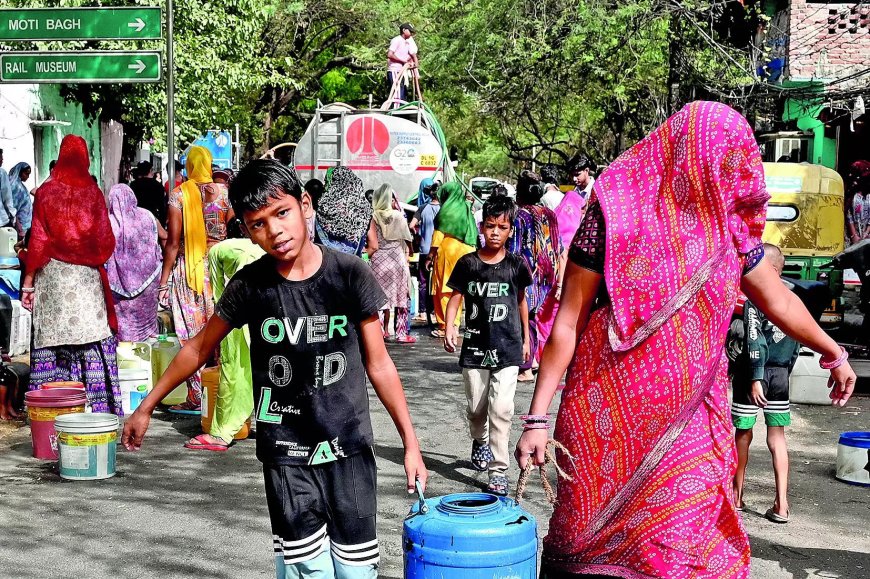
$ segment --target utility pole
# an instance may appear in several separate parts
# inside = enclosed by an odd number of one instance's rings
[[[169,190],[172,191],[175,186],[175,151],[174,132],[175,128],[174,115],[174,13],[173,0],[167,0],[167,42],[166,46],[167,56],[167,72],[166,76],[167,80],[167,148],[168,158],[167,165],[169,181]]]

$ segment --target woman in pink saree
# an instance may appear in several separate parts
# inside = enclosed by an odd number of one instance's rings
[[[749,542],[732,500],[732,483],[736,460],[727,397],[727,368],[723,345],[739,288],[783,331],[820,353],[832,367],[833,403],[843,406],[853,390],[855,377],[839,346],[820,329],[798,299],[785,288],[770,265],[762,260],[761,236],[767,199],[761,159],[749,125],[738,113],[720,103],[698,102],[690,104],[618,159],[597,180],[587,214],[573,242],[560,307],[549,342],[545,348],[530,414],[516,452],[521,467],[529,460],[543,464],[547,430],[540,428],[564,371],[570,369],[556,423],[555,438],[565,445],[572,458],[562,452],[558,463],[573,479],[561,480],[542,559],[543,577],[601,576],[635,578],[741,578],[749,576]]]

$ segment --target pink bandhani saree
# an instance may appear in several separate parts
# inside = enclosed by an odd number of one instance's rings
[[[766,199],[762,161],[750,127],[738,113],[720,103],[698,102],[688,105],[642,141],[618,158],[594,184],[607,227],[604,277],[611,304],[593,313],[577,348],[559,410],[555,435],[569,450],[574,461],[560,455],[560,464],[575,480],[559,482],[557,503],[544,544],[544,568],[562,572],[636,578],[749,577],[749,539],[732,503],[731,490],[736,458],[728,409],[726,363],[723,346],[737,294],[746,253],[758,245],[764,224]]]

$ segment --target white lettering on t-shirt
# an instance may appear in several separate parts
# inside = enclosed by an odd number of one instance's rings
[[[307,339],[308,343],[319,343],[327,341],[327,316],[324,315],[320,316],[307,317]]]
[[[504,297],[508,296],[510,287],[508,283],[490,282],[472,282],[474,281],[468,283],[468,294],[473,297],[490,297],[488,298]]]
[[[261,336],[267,343],[276,344],[282,342],[286,337],[291,344],[298,345],[304,335],[308,343],[316,343],[325,342],[334,338],[336,334],[346,338],[347,334],[348,319],[346,315],[334,316],[319,315],[302,317],[292,320],[288,318],[268,318],[261,324]],[[304,334],[302,329],[307,329]]]
[[[292,368],[287,358],[281,355],[271,356],[269,363],[269,377],[273,384],[278,387],[283,387],[289,384],[292,378]]]
[[[489,322],[498,322],[503,320],[507,318],[508,314],[508,307],[504,304],[495,304],[491,306],[490,313]]]

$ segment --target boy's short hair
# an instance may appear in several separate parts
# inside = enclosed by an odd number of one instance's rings
[[[496,194],[492,194],[483,205],[482,214],[484,222],[488,217],[497,218],[504,215],[512,226],[517,214],[517,208],[516,204],[511,198],[506,195]]]
[[[577,153],[568,161],[568,173],[570,174],[582,172],[584,170],[588,169],[592,173],[596,171],[596,166],[587,155],[581,153]]]
[[[304,184],[304,190],[308,192],[311,197],[313,207],[316,211],[320,199],[324,192],[324,183],[318,179],[311,179]]]
[[[243,219],[246,212],[256,211],[266,206],[270,198],[275,199],[284,194],[290,195],[300,201],[302,196],[302,188],[294,170],[273,159],[258,159],[250,162],[238,172],[229,187],[229,199],[236,215]]]

